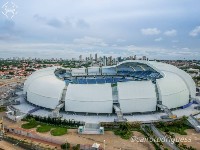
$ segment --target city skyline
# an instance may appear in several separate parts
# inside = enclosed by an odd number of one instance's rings
[[[200,31],[200,23],[198,19],[200,12],[198,8],[200,2],[196,0],[189,1],[185,0],[172,1],[162,1],[154,0],[150,2],[145,0],[140,2],[127,0],[126,2],[119,0],[115,1],[111,0],[105,1],[91,1],[85,0],[81,3],[80,1],[66,1],[62,0],[58,2],[52,0],[50,1],[29,0],[25,2],[20,0],[15,0],[14,2],[18,7],[18,14],[11,20],[7,19],[2,13],[0,16],[0,50],[1,58],[19,57],[46,58],[62,58],[66,59],[73,58],[78,58],[81,54],[84,58],[90,54],[94,55],[97,53],[102,56],[125,57],[137,55],[141,57],[146,56],[150,59],[199,59],[200,53],[199,49],[200,45],[199,37]],[[3,6],[6,1],[1,1],[0,6]]]

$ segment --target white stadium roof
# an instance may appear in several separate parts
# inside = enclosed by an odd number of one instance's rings
[[[121,82],[117,81],[118,99],[121,109],[123,113],[140,112],[144,112],[155,111],[158,98],[162,103],[170,108],[176,108],[185,105],[189,102],[189,95],[191,98],[195,98],[195,91],[196,89],[195,84],[190,75],[174,66],[154,61],[144,61],[136,60],[134,61],[126,61],[119,64],[115,66],[107,66],[102,69],[102,73],[106,69],[110,75],[115,75],[115,68],[119,66],[123,68],[126,64],[141,65],[145,65],[154,70],[162,75],[162,77],[156,79],[156,83],[149,81],[131,81]],[[67,89],[65,99],[65,111],[79,112],[98,113],[112,113],[113,109],[114,102],[114,98],[111,83],[93,84],[76,84],[69,82],[67,85]],[[24,89],[23,93],[27,95],[27,101],[36,105],[47,108],[54,109],[58,105],[62,95],[63,89],[66,85],[65,81],[58,78],[54,73],[57,67],[51,67],[36,71],[25,81],[24,85]],[[72,76],[80,73],[87,77],[87,72],[85,68],[79,69],[72,69]],[[100,75],[100,69],[97,67],[93,68],[89,67],[88,73]],[[110,71],[109,68],[113,68]],[[155,92],[158,91],[158,94]],[[145,70],[141,68],[141,70]]]

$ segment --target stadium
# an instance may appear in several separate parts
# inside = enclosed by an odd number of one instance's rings
[[[68,69],[59,67],[52,67],[39,70],[33,73],[24,83],[23,94],[27,103],[30,104],[36,108],[42,108],[48,110],[51,117],[59,117],[60,110],[69,114],[82,114],[109,115],[116,114],[118,118],[114,121],[122,121],[126,120],[122,115],[139,114],[148,114],[157,112],[163,110],[168,115],[164,117],[174,117],[171,111],[172,110],[180,108],[186,108],[190,106],[193,99],[195,98],[196,90],[195,84],[190,75],[174,66],[167,64],[154,61],[131,60],[122,62],[114,66],[80,68],[72,68]]]

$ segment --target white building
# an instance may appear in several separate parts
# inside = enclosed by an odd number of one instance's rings
[[[157,104],[160,103],[166,106],[170,109],[173,108],[177,108],[185,105],[195,98],[196,89],[195,84],[190,75],[174,66],[154,61],[131,60],[120,63],[115,66],[97,67],[93,68],[93,67],[88,68],[87,72],[85,68],[79,69],[72,69],[72,72],[67,69],[61,68],[59,69],[54,67],[42,69],[35,72],[25,81],[23,93],[27,95],[27,101],[38,106],[51,109],[55,109],[58,104],[63,100],[65,105],[64,107],[65,111],[84,113],[107,113],[109,114],[114,112],[114,105],[117,105],[121,109],[122,113],[147,112],[157,111]],[[67,86],[67,91],[62,89]]]

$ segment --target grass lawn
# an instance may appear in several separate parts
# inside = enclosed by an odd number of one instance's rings
[[[63,135],[67,133],[67,128],[58,127],[52,130],[51,131],[51,135],[55,136],[59,136]]]
[[[165,132],[171,131],[169,132],[179,133],[181,135],[186,135],[188,134],[184,131],[187,129],[190,129],[190,127],[186,126],[179,127],[173,126],[170,126],[166,127],[161,127],[160,129]]]
[[[181,135],[186,135],[188,134],[184,131],[187,129],[191,129],[191,127],[187,125],[187,116],[186,118],[185,116],[181,118],[172,122],[167,122],[169,123],[165,122],[167,123],[162,122],[158,122],[156,126],[161,130],[165,132],[170,132],[179,133]]]
[[[2,112],[6,111],[6,107],[0,107],[0,112]]]
[[[29,129],[37,127],[39,124],[40,123],[34,122],[31,122],[23,124],[22,125],[21,127],[25,129]]]
[[[28,123],[22,124],[22,126],[21,127],[25,129],[37,128],[36,131],[42,133],[49,132],[50,130],[51,134],[51,135],[55,136],[59,136],[63,135],[67,133],[67,128],[65,127],[61,127],[47,124],[38,122],[33,119],[30,119]]]
[[[42,125],[38,127],[37,127],[36,131],[41,133],[48,132],[53,128],[52,126],[48,125]]]

